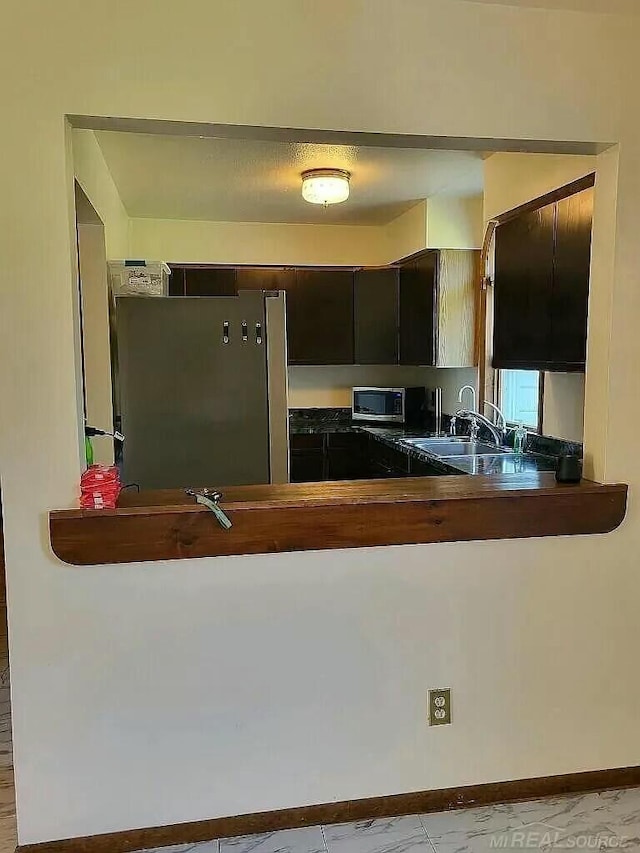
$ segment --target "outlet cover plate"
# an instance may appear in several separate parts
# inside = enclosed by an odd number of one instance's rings
[[[428,691],[428,717],[429,725],[444,725],[451,724],[451,688],[441,688],[439,689],[432,689]]]

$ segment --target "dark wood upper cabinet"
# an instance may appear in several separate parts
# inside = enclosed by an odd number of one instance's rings
[[[185,296],[232,296],[236,295],[235,270],[231,268],[211,268],[185,267]]]
[[[172,272],[169,278],[169,296],[236,296],[236,272],[235,268],[207,266],[194,266],[169,264]]]
[[[171,266],[171,274],[169,277],[169,283],[168,288],[169,296],[185,296],[185,271],[183,267]]]
[[[550,341],[551,290],[553,278],[556,205],[552,204],[537,210],[526,213],[498,227],[496,235],[494,313],[494,367],[524,369],[538,365],[548,356]]]
[[[238,291],[250,289],[273,290],[283,290],[288,291],[295,282],[296,278],[296,269],[288,268],[264,267],[237,267],[236,272],[236,287]]]
[[[419,365],[435,365],[437,352],[436,301],[438,265],[438,251],[430,251],[401,264],[399,272],[399,360],[400,364]]]
[[[552,360],[565,365],[567,369],[583,369],[586,359],[587,322],[590,270],[594,190],[590,188],[557,203],[556,240],[554,260],[554,280],[551,299],[551,336],[550,347]]]
[[[353,308],[353,271],[330,269],[297,269],[295,284],[287,288],[287,323],[288,361],[292,364],[350,364],[354,363]]]
[[[475,252],[470,250],[428,250],[394,266],[354,270],[347,268],[230,267],[173,265],[169,285],[170,296],[232,296],[243,290],[282,290],[286,291],[288,363],[303,365],[351,364],[469,366],[473,364],[473,343],[475,288]]]
[[[398,360],[398,290],[399,270],[396,268],[358,269],[354,277],[354,356],[355,364],[396,364]]]
[[[535,210],[525,212],[499,226],[496,232],[494,314],[494,349],[493,364],[495,368],[559,371],[582,371],[585,367],[593,205],[593,189],[591,188]]]

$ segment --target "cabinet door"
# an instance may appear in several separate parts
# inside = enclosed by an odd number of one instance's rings
[[[552,204],[541,209],[523,214],[497,227],[495,249],[494,343],[493,365],[497,368],[530,369],[543,369],[549,360],[554,260],[554,241],[556,205]]]
[[[326,455],[326,469],[325,474],[327,480],[346,480],[365,479],[369,476],[368,455],[368,447],[369,439],[366,434],[358,433],[329,433],[327,436]]]
[[[321,434],[292,434],[290,438],[290,482],[318,482],[325,480],[325,436]]]
[[[354,343],[356,364],[396,364],[398,360],[398,269],[361,269],[354,273]]]
[[[315,451],[292,451],[290,461],[290,480],[292,483],[303,482],[320,482],[324,480],[324,459],[323,454]]]
[[[288,291],[291,286],[295,283],[295,270],[291,269],[271,267],[240,267],[236,269],[236,287],[238,291],[246,289],[277,290],[283,290]]]
[[[185,296],[185,271],[183,267],[178,267],[171,265],[171,274],[169,277],[169,288],[168,286],[169,296]]]
[[[454,250],[440,250],[438,281],[437,304],[437,367],[473,367],[475,359],[476,299],[476,289],[479,270],[480,252],[476,250]]]
[[[418,459],[414,457],[410,457],[410,476],[414,477],[435,476],[446,476],[438,466],[426,460]]]
[[[400,269],[399,278],[399,287],[400,363],[414,365],[434,365],[436,356],[436,337],[437,333],[435,313],[438,259],[438,253],[434,251],[425,254],[404,264]]]
[[[185,283],[185,296],[235,296],[237,292],[235,280],[236,272],[234,268],[198,267],[184,267]]]
[[[556,369],[575,370],[584,369],[586,357],[587,321],[591,254],[591,242],[594,192],[591,188],[558,202],[554,264],[554,277],[551,304],[551,336],[549,358],[556,363]]]
[[[409,474],[409,457],[407,452],[394,447],[390,447],[382,442],[372,438],[369,444],[369,461],[370,475],[372,478],[399,477],[407,477]]]
[[[353,272],[344,270],[305,269],[296,271],[296,282],[287,290],[287,323],[288,361],[293,364],[352,364],[354,360],[353,319]]]

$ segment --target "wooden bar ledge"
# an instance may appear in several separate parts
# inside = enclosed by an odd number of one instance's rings
[[[61,561],[75,566],[233,555],[407,544],[607,533],[619,527],[626,513],[627,485],[603,485],[588,481],[575,485],[558,485],[553,474],[537,473],[521,475],[457,476],[231,487],[225,489],[221,505],[234,523],[230,531],[222,530],[212,513],[178,490],[122,494],[116,510],[66,510],[50,512],[51,547]]]

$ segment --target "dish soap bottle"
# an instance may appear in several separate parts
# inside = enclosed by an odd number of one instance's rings
[[[521,421],[515,431],[514,438],[514,453],[524,453],[525,449],[525,445],[527,437],[527,431]]]

